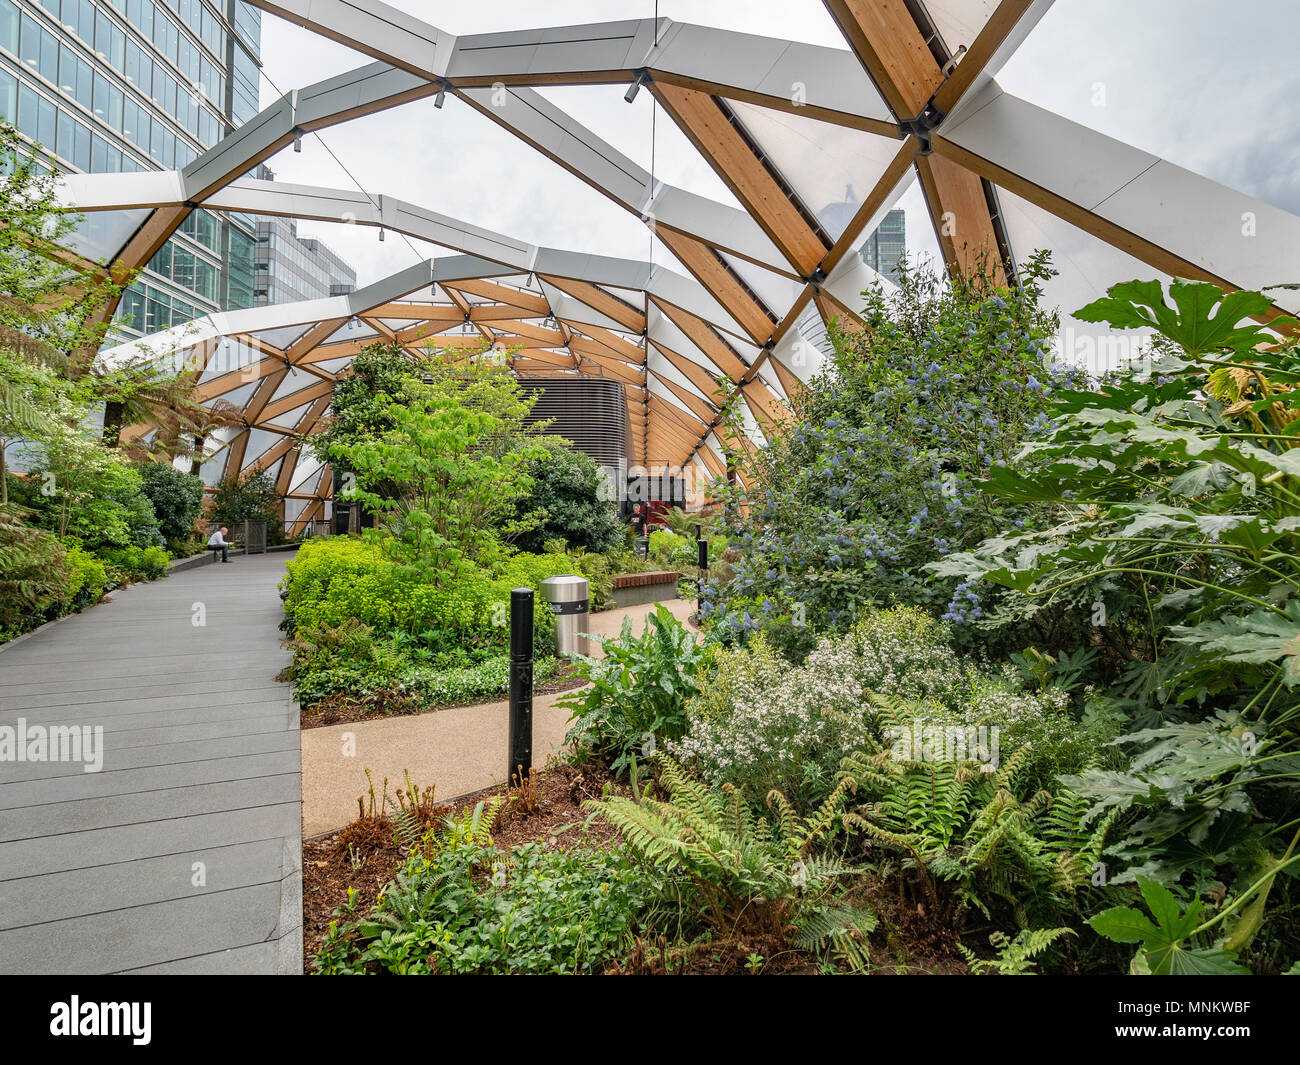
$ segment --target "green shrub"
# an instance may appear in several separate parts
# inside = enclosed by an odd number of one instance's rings
[[[1023,774],[1031,752],[1023,747],[992,772],[982,772],[969,763],[896,759],[879,744],[846,758],[843,779],[853,781],[855,795],[867,802],[853,820],[872,840],[902,858],[906,888],[913,902],[924,907],[931,920],[960,924],[967,907],[1014,926],[1055,921],[1077,909],[1077,894],[1088,891],[1116,816],[1090,820],[1087,801],[1067,789],[1035,791]]]
[[[132,546],[121,548],[102,548],[98,553],[100,557],[124,573],[129,580],[154,580],[164,575],[168,569],[170,558],[166,550],[158,546],[141,547]]]
[[[739,792],[727,785],[718,790],[693,779],[669,758],[661,755],[656,760],[667,800],[618,796],[588,804],[618,829],[650,879],[679,875],[690,883],[684,922],[702,921],[713,933],[723,935],[776,935],[811,953],[827,949],[854,969],[863,970],[870,964],[864,938],[876,926],[873,912],[844,904],[838,882],[859,872],[830,856],[827,849],[839,831],[848,789],[847,782],[837,787],[811,818],[800,818],[778,792],[768,796],[773,818],[758,817]]]
[[[541,552],[547,542],[560,537],[573,547],[592,552],[602,552],[614,547],[622,538],[623,524],[616,515],[615,505],[603,490],[602,471],[593,459],[561,440],[553,438],[546,440],[546,453],[527,464],[527,472],[532,481],[531,493],[516,503],[515,520],[532,513],[538,515],[538,524],[519,534],[513,541],[521,550]]]
[[[748,651],[719,654],[719,681],[690,705],[689,731],[668,749],[715,783],[733,783],[758,796],[777,788],[802,810],[818,805],[833,786],[841,760],[856,747],[884,737],[886,729],[942,729],[997,728],[1001,758],[1024,747],[1033,747],[1023,773],[1038,786],[1051,785],[1059,774],[1094,764],[1102,745],[1115,733],[1082,727],[1072,714],[1070,696],[1060,687],[1029,690],[1021,673],[1010,664],[994,667],[955,652],[948,641],[948,628],[917,607],[899,607],[866,613],[845,636],[823,638],[801,667],[783,666],[764,640]]]
[[[1156,331],[1154,355],[1094,389],[1061,394],[1048,434],[1024,448],[1031,465],[990,473],[989,497],[1052,507],[1042,524],[1000,534],[935,566],[940,574],[1006,589],[1003,609],[988,622],[1001,627],[1066,613],[1092,620],[1076,643],[1102,646],[1114,682],[1105,694],[1131,717],[1127,734],[1115,741],[1133,759],[1125,771],[1091,770],[1070,783],[1101,810],[1121,809],[1133,820],[1113,853],[1129,864],[1111,882],[1145,876],[1196,895],[1217,893],[1226,941],[1258,971],[1276,970],[1294,958],[1294,905],[1279,871],[1294,872],[1300,840],[1300,754],[1294,725],[1300,712],[1300,468],[1300,353],[1292,320],[1269,319],[1273,301],[1264,292],[1221,292],[1213,283],[1125,281],[1076,314],[1080,319]]]
[[[622,851],[590,848],[559,850],[531,842],[504,852],[486,840],[474,838],[437,841],[430,857],[415,853],[365,917],[340,925],[334,921],[312,968],[322,974],[381,972],[404,974],[553,974],[598,973],[627,953],[637,919],[653,894],[653,887]]]
[[[12,504],[2,504],[0,508],[0,641],[38,624],[67,599],[70,569],[66,548],[51,533],[24,525],[25,510]]]
[[[140,475],[142,492],[151,502],[160,534],[169,542],[187,539],[196,520],[201,512],[204,495],[204,486],[200,477],[177,470],[171,463],[147,462],[137,466]]]
[[[341,694],[363,699],[381,692],[399,693],[407,700],[415,699],[418,710],[465,704],[503,695],[509,690],[509,654],[497,653],[476,662],[464,659],[463,664],[433,665],[413,660],[408,649],[391,640],[376,640],[370,628],[351,620],[335,629],[319,626],[300,631],[290,645],[294,652],[294,662],[290,673],[296,698],[305,709],[324,698]],[[534,663],[534,682],[545,681],[555,674],[558,660],[544,657]]]
[[[564,555],[514,555],[491,571],[465,562],[456,570],[456,579],[442,588],[420,581],[416,572],[400,564],[384,549],[377,533],[360,538],[338,537],[307,541],[288,564],[284,582],[287,631],[319,625],[335,627],[352,618],[383,634],[401,631],[434,650],[460,648],[485,654],[508,649],[510,590],[519,587],[538,589],[543,578],[573,571],[570,560]],[[540,594],[534,596],[535,645],[543,654],[553,649],[554,620]]]
[[[918,605],[953,622],[958,637],[969,638],[965,625],[988,607],[953,578],[937,578],[923,564],[973,543],[1024,516],[1027,506],[987,500],[978,484],[997,463],[1011,463],[1023,439],[1042,428],[1052,393],[1062,384],[1083,377],[1049,367],[1045,358],[1059,322],[1039,304],[1050,267],[1040,253],[1023,263],[1021,284],[1004,288],[985,272],[957,278],[903,264],[899,289],[868,291],[862,317],[869,327],[857,334],[830,330],[834,349],[827,368],[811,380],[799,400],[799,416],[749,462],[748,516],[737,506],[730,507],[732,540],[742,554],[732,575],[706,591],[712,624],[737,640],[768,623],[756,604],[778,617],[798,612],[813,633],[844,632],[863,608],[898,603]],[[796,627],[780,626],[792,658],[811,650]]]
[[[648,619],[642,636],[633,636],[631,617],[625,618],[619,639],[599,639],[606,656],[602,659],[582,659],[577,671],[592,683],[557,703],[571,712],[571,727],[565,739],[580,751],[608,756],[615,774],[626,770],[638,749],[644,754],[652,754],[657,744],[680,737],[686,726],[685,702],[699,692],[701,676],[708,660],[708,651],[698,645],[693,634],[678,622],[667,608],[659,604]]]
[[[98,557],[75,544],[70,544],[65,547],[69,578],[67,589],[68,610],[76,610],[97,603],[104,595],[109,579],[104,562]]]

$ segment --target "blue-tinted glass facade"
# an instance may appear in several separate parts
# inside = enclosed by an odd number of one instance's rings
[[[240,0],[0,0],[0,116],[16,127],[58,169],[77,172],[123,172],[182,168],[258,111],[261,13]],[[151,262],[124,301],[117,321],[124,332],[167,327],[219,308],[251,306],[256,228],[251,220],[198,212]]]

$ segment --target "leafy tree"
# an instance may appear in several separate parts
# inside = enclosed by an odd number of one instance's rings
[[[11,484],[16,499],[29,510],[29,521],[62,537],[74,537],[90,548],[163,545],[150,499],[143,493],[141,475],[117,453],[103,447],[98,440],[84,432],[81,427],[58,424],[42,447],[39,461],[28,476]]]
[[[76,227],[76,218],[57,210],[54,176],[42,172],[13,128],[0,120],[0,170],[6,173],[0,185],[0,506],[7,502],[7,453],[16,441],[41,444],[62,424],[82,420],[92,397],[84,379],[104,334],[103,312],[120,292],[97,265],[81,261],[63,249]]]
[[[306,443],[321,462],[330,462],[331,449],[377,439],[395,426],[388,412],[389,401],[402,396],[417,376],[415,360],[400,344],[379,342],[364,347],[352,360],[348,374],[336,383],[330,406],[330,414],[320,429]]]
[[[183,540],[187,537],[201,512],[205,493],[202,479],[178,470],[170,463],[146,462],[138,466],[144,494],[152,504],[160,532],[167,541]]]
[[[522,551],[541,552],[548,540],[563,539],[570,546],[593,552],[606,552],[622,541],[624,528],[609,500],[603,498],[601,469],[591,457],[562,441],[552,438],[545,442],[546,454],[530,464],[527,471],[533,482],[532,493],[516,505],[515,519],[519,520],[530,514],[535,514],[540,523],[516,536],[514,542]]]
[[[209,517],[212,522],[230,527],[242,521],[264,521],[268,525],[268,540],[282,527],[280,514],[281,496],[268,472],[249,472],[242,476],[230,476],[218,483],[213,492]]]
[[[451,576],[459,559],[488,562],[501,553],[501,536],[520,532],[522,522],[510,520],[515,504],[533,489],[528,466],[546,453],[524,423],[534,399],[524,394],[509,369],[485,363],[436,363],[426,367],[423,377],[404,380],[399,398],[381,394],[375,413],[391,426],[378,437],[332,444],[329,457],[356,472],[357,487],[350,495],[382,518],[410,562],[417,565],[439,586]]]

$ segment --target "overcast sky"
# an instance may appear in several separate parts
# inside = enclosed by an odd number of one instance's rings
[[[1058,0],[998,77],[1005,90],[1300,215],[1300,72],[1286,50],[1300,29],[1299,0]],[[314,135],[306,138],[300,155],[287,150],[268,162],[279,179],[396,196],[533,243],[628,257],[645,257],[651,241],[636,218],[450,95],[440,111],[427,100],[326,130],[322,136],[349,176]],[[526,0],[452,0],[436,4],[403,0],[395,5],[456,34],[651,16],[654,0]],[[846,43],[818,0],[660,0],[661,16],[839,48]],[[264,14],[262,104],[267,105],[283,92],[361,65],[369,58]],[[632,106],[624,103],[622,85],[542,90],[554,101],[644,167],[651,164],[652,95],[643,91]],[[303,222],[299,232],[321,237],[353,263],[364,285],[420,258],[447,252],[391,236],[381,245],[373,229]],[[1061,246],[1063,258],[1094,279],[1137,265],[1098,249],[1048,216],[1013,200],[1003,203],[1017,239]],[[655,173],[661,180],[734,204],[727,189],[674,125],[660,112],[654,148]],[[938,254],[915,185],[898,203],[908,211],[909,245],[914,254]],[[1063,303],[1087,295],[1063,285],[1057,295]],[[939,20],[954,0],[932,0],[931,9]],[[870,187],[875,175],[863,175],[859,193]],[[656,245],[656,260],[669,257]]]

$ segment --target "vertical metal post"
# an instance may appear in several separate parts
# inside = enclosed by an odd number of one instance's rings
[[[533,694],[534,592],[528,588],[515,588],[511,593],[510,630],[508,762],[507,781],[521,783],[531,772],[533,730],[532,723]]]
[[[697,524],[697,563],[699,571],[697,579],[697,605],[696,614],[697,622],[700,621],[700,612],[702,604],[702,594],[704,578],[708,567],[708,542],[704,539],[701,524]]]

